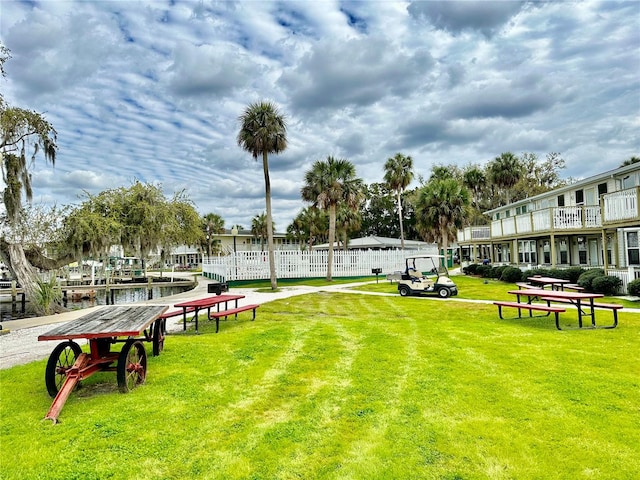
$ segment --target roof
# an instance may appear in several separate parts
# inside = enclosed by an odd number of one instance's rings
[[[369,236],[358,238],[348,240],[348,249],[401,249],[402,245],[401,240],[397,238],[382,237],[376,236]],[[433,248],[435,253],[437,249],[436,244],[421,241],[411,240],[405,240],[404,243],[405,249],[414,250],[428,249]],[[314,245],[313,248],[319,250],[328,249],[329,243]]]

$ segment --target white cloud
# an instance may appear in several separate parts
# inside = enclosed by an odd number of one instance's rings
[[[54,203],[77,203],[84,190],[94,193],[140,180],[162,184],[167,194],[184,188],[201,213],[216,212],[229,224],[250,225],[252,217],[265,211],[262,165],[236,145],[238,117],[249,102],[264,99],[277,102],[287,117],[289,148],[269,158],[275,222],[282,231],[303,205],[298,194],[306,171],[314,161],[332,155],[351,160],[365,182],[381,182],[385,160],[399,151],[413,156],[416,173],[427,177],[433,164],[482,164],[505,151],[538,153],[559,152],[567,159],[566,176],[585,176],[616,167],[632,155],[640,155],[640,81],[638,76],[640,33],[637,27],[640,5],[636,2],[471,2],[218,2],[214,1],[62,2],[23,2],[4,0],[0,20],[1,42],[12,50],[1,92],[10,103],[43,112],[58,131],[59,151],[55,169],[38,158],[34,172],[35,196]]]

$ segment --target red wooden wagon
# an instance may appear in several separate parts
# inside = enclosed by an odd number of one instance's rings
[[[163,349],[166,320],[160,317],[168,307],[164,306],[107,306],[69,322],[61,325],[38,337],[39,341],[50,340],[65,340],[55,347],[48,360],[45,372],[45,381],[48,392],[54,399],[50,409],[45,418],[56,422],[67,398],[80,381],[99,371],[116,371],[118,385],[121,392],[127,392],[145,380],[147,367],[147,356],[143,341],[152,342],[154,355],[158,355]],[[90,348],[89,353],[84,353],[75,339],[88,339]],[[117,343],[124,343],[120,351],[111,351],[111,346]]]

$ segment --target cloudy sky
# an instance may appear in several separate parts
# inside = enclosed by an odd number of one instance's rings
[[[274,221],[281,232],[303,206],[300,197],[303,176],[313,162],[331,155],[353,161],[359,177],[368,183],[382,181],[384,161],[398,152],[413,156],[416,174],[428,177],[434,164],[483,165],[503,152],[561,153],[567,164],[562,177],[582,178],[617,167],[632,155],[640,155],[640,2],[407,1],[123,1],[0,1],[0,41],[12,51],[0,89],[10,104],[43,112],[57,130],[59,150],[55,168],[38,159],[33,171],[35,197],[38,202],[65,204],[80,203],[83,190],[93,193],[141,181],[161,184],[166,194],[185,189],[201,214],[214,212],[224,217],[227,227],[237,223],[250,228],[252,217],[265,211],[263,171],[260,163],[237,146],[238,118],[250,101],[267,100],[276,103],[287,118],[289,146],[283,154],[270,156]]]

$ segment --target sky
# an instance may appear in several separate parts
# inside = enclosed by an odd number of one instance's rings
[[[250,103],[265,100],[276,104],[287,122],[288,149],[269,158],[273,217],[277,231],[284,231],[305,204],[299,196],[305,174],[315,161],[331,156],[350,160],[365,183],[383,182],[385,160],[399,152],[413,157],[416,187],[420,176],[427,180],[434,165],[482,166],[504,152],[535,153],[541,158],[558,151],[567,163],[561,177],[581,179],[615,168],[632,156],[640,156],[640,1],[517,2],[513,1],[112,1],[0,0],[0,42],[12,51],[0,89],[9,104],[42,112],[57,130],[58,153],[54,167],[39,157],[33,166],[34,202],[60,205],[79,204],[87,195],[141,181],[160,185],[168,197],[183,189],[201,215],[212,212],[222,216],[228,229],[235,223],[250,229],[252,218],[266,211],[263,166],[237,144],[239,117]]]

